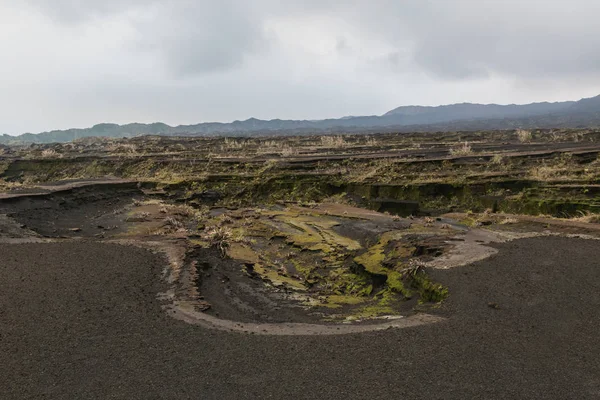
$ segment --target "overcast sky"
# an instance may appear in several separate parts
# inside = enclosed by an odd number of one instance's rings
[[[0,0],[0,133],[20,133],[89,126],[101,122],[165,122],[171,125],[250,118],[315,119],[353,115],[381,114],[400,105],[435,105],[460,102],[502,103],[571,100],[600,94],[600,1],[592,0],[284,0]]]

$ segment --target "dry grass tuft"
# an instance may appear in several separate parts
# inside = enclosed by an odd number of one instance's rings
[[[531,142],[532,138],[532,132],[528,130],[521,129],[517,129],[515,132],[517,136],[519,141],[522,143],[527,143]]]
[[[248,140],[240,139],[240,140],[233,138],[225,138],[221,147],[221,150],[240,149],[242,149],[250,145],[252,143]]]
[[[216,246],[220,251],[222,256],[226,256],[226,250],[230,245],[231,240],[232,242],[233,235],[232,230],[228,227],[222,227],[213,227],[205,231],[204,237],[212,246]]]
[[[599,224],[600,222],[600,215],[587,212],[579,211],[580,216],[571,219],[575,221],[588,223]]]
[[[452,148],[449,151],[452,156],[463,156],[472,154],[473,152],[471,145],[467,142],[465,141],[461,146]]]
[[[50,148],[51,149],[46,149],[42,150],[40,155],[42,159],[43,158],[63,158],[63,154],[60,153],[55,150]]]
[[[506,217],[506,218],[498,222],[498,224],[503,225],[515,224],[519,222],[519,220],[513,217]]]
[[[349,146],[351,144],[342,136],[321,136],[320,141],[321,139],[321,144],[326,147],[338,148],[345,147]]]
[[[493,156],[491,160],[491,163],[495,165],[500,165],[504,163],[505,162],[505,158],[504,156],[500,154],[497,154]]]

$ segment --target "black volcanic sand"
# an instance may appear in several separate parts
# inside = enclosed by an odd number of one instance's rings
[[[43,398],[48,399],[258,399],[370,399],[600,399],[600,242],[552,237],[522,240],[498,246],[501,253],[485,261],[452,270],[432,272],[433,278],[450,286],[451,296],[439,313],[449,317],[446,322],[406,329],[342,336],[257,336],[214,331],[171,319],[161,309],[155,295],[164,289],[158,278],[165,263],[160,257],[136,248],[87,242],[47,244],[0,245],[0,271],[2,275],[0,298],[0,398],[5,399]]]
[[[43,236],[52,237],[94,236],[105,231],[124,231],[125,207],[131,204],[134,198],[142,198],[143,194],[135,183],[110,184],[101,185],[101,191],[95,186],[76,188],[39,196],[27,196],[5,199],[0,199],[0,214],[7,214],[17,222]]]

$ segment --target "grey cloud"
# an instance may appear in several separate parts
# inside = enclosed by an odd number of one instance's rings
[[[139,7],[147,7],[158,3],[158,0],[55,0],[24,0],[27,4],[39,9],[46,15],[53,19],[62,23],[66,23],[77,24],[84,23],[91,18],[116,14]]]
[[[356,0],[342,3],[334,0],[316,2],[310,2],[311,7],[303,7],[304,2],[298,1],[287,2],[283,10],[305,15],[312,9],[316,15],[328,15],[345,20],[360,31],[362,35],[377,38],[404,54],[408,47],[412,54],[413,67],[417,67],[443,80],[483,79],[492,74],[502,74],[520,78],[568,78],[578,74],[600,74],[600,32],[595,16],[600,15],[600,3],[595,0],[503,0],[408,0],[402,1],[386,0],[372,1]]]
[[[600,4],[594,0],[519,1],[471,0],[410,0],[404,1],[380,0],[376,2],[363,0],[343,2],[332,0],[292,0],[284,2],[273,0],[244,1],[240,0],[203,1],[179,0],[160,2],[153,0],[26,0],[63,20],[80,21],[95,15],[113,15],[127,10],[159,7],[154,20],[134,24],[141,34],[137,45],[142,49],[151,49],[161,56],[174,75],[193,75],[241,66],[247,57],[270,49],[269,38],[263,33],[264,22],[269,18],[302,16],[307,18],[325,16],[343,20],[366,37],[375,37],[404,54],[408,45],[411,49],[413,66],[443,80],[483,79],[494,73],[526,78],[544,76],[553,78],[580,73],[593,74],[600,72],[600,31],[592,16],[600,14]],[[337,49],[347,51],[353,46],[341,37]]]
[[[366,31],[377,32],[382,39],[393,45],[395,41],[412,41],[414,63],[442,79],[484,78],[493,73],[523,78],[567,78],[579,74],[600,74],[600,53],[594,50],[600,48],[600,29],[591,16],[600,14],[600,4],[593,0],[551,1],[512,1],[458,0],[454,1],[429,1],[389,3],[385,15],[362,13],[371,16],[364,21]]]
[[[126,12],[150,12],[151,19],[146,18],[132,19],[131,24],[138,33],[139,39],[130,47],[142,51],[154,51],[167,67],[171,75],[183,77],[208,72],[221,71],[240,66],[248,54],[261,51],[269,46],[262,29],[261,16],[249,2],[233,0],[208,1],[178,0],[163,2],[152,0],[53,0],[27,0],[30,4],[40,9],[58,23],[79,25],[84,24],[92,18],[110,18]]]
[[[217,2],[190,2],[178,7],[162,6],[158,18],[150,22],[140,24],[136,26],[140,33],[140,46],[147,46],[161,54],[173,74],[177,76],[186,76],[209,72],[221,71],[241,66],[247,55],[262,51],[268,47],[268,42],[260,23],[260,15],[256,15],[249,4],[230,0],[221,0]]]
[[[600,26],[595,22],[600,12],[600,1],[591,0],[251,0],[0,0],[0,49],[6,56],[0,64],[0,85],[3,92],[23,93],[21,82],[36,82],[18,104],[7,100],[0,104],[0,129],[30,122],[3,122],[12,118],[29,121],[28,98],[34,98],[41,113],[38,123],[41,128],[51,120],[54,127],[71,127],[70,121],[94,123],[114,119],[164,120],[171,123],[237,119],[252,116],[267,118],[321,118],[351,114],[381,113],[403,104],[471,101],[516,102],[570,99],[599,94],[600,80]],[[3,28],[2,14],[28,20],[22,24],[9,19]],[[51,60],[53,68],[35,61],[36,54]],[[72,101],[75,94],[84,93],[79,101]],[[146,87],[161,87],[149,94]],[[62,88],[71,87],[71,98]],[[16,54],[30,55],[21,60]]]

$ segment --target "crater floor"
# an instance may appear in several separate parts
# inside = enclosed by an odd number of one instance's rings
[[[155,295],[166,287],[158,278],[165,264],[164,258],[139,248],[86,241],[54,243],[0,244],[3,289],[0,293],[2,360],[0,364],[0,385],[5,399],[38,398],[208,398],[386,398],[397,397],[462,399],[466,398],[523,399],[596,399],[600,394],[600,353],[597,345],[600,298],[600,256],[597,241],[557,237],[546,237],[519,240],[498,245],[498,255],[465,267],[432,271],[432,278],[449,286],[452,294],[440,309],[446,320],[435,324],[341,336],[266,336],[221,332],[176,320],[166,315]]]

